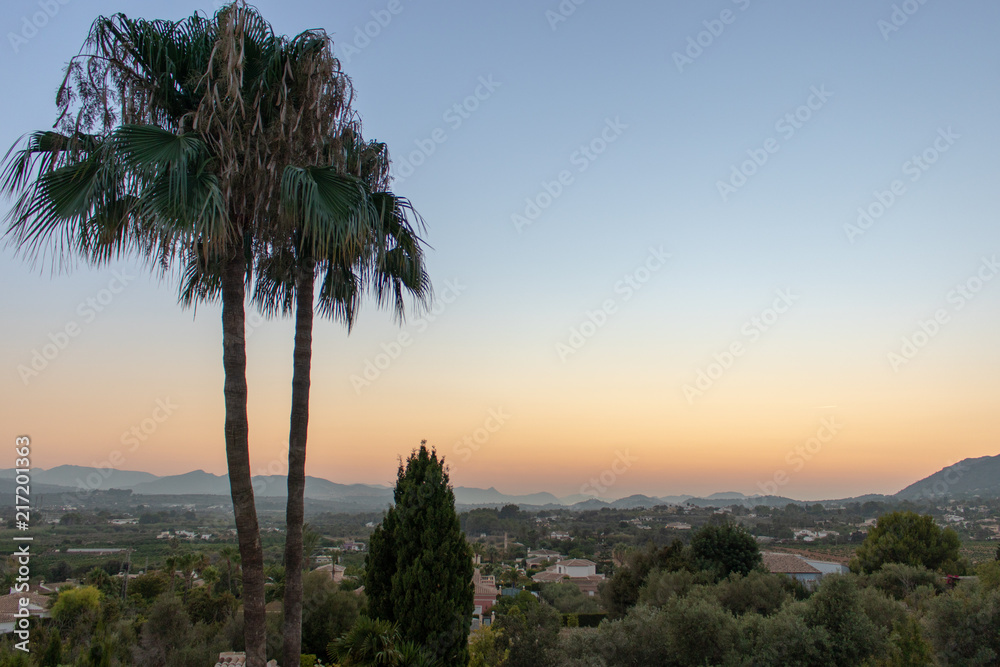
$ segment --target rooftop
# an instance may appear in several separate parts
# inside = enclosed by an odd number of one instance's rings
[[[808,563],[803,559],[797,556],[790,554],[767,552],[762,553],[763,564],[771,573],[793,574],[819,574],[822,572]]]

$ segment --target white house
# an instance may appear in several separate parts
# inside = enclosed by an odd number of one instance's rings
[[[561,560],[544,571],[536,574],[531,578],[537,583],[550,583],[567,581],[576,585],[585,595],[592,596],[596,595],[600,583],[604,581],[604,574],[596,574],[596,563],[585,559],[570,559],[568,560]]]
[[[572,577],[586,577],[596,574],[596,563],[585,559],[571,559],[557,562],[554,567],[557,574]]]
[[[0,597],[0,634],[6,634],[13,633],[18,623],[21,607],[20,602],[22,598],[28,600],[26,607],[29,617],[40,618],[50,618],[50,613],[47,607],[49,599],[35,592],[13,593]]]

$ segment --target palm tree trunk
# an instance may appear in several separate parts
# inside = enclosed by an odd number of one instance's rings
[[[285,564],[285,588],[283,602],[283,665],[300,665],[303,591],[302,582],[305,467],[309,408],[314,282],[314,263],[307,258],[298,269],[296,280],[296,322],[293,361],[292,396],[289,440],[287,486]]]
[[[240,552],[243,565],[243,587],[242,598],[244,614],[247,667],[265,667],[265,622],[263,557],[251,478],[248,437],[245,325],[245,278],[246,268],[242,247],[238,247],[225,261],[222,279],[222,307],[225,414],[225,437],[228,471]]]

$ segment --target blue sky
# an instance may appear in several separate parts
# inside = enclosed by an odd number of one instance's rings
[[[426,437],[451,459],[456,484],[575,493],[627,448],[639,460],[602,495],[754,492],[777,471],[791,470],[788,453],[809,440],[827,417],[845,426],[780,489],[784,495],[813,499],[873,491],[889,493],[958,459],[997,453],[999,281],[987,281],[960,307],[953,290],[991,272],[989,261],[1000,248],[997,211],[1000,6],[987,2],[839,2],[533,3],[257,2],[279,33],[326,28],[354,85],[366,135],[387,142],[396,161],[396,192],[409,197],[428,222],[429,269],[440,298],[436,312],[403,328],[410,342],[388,357],[399,334],[388,315],[369,308],[350,337],[329,322],[317,325],[310,473],[341,481],[389,482],[398,456]],[[67,322],[81,320],[78,304],[108,288],[110,268],[49,276],[48,267],[30,267],[5,248],[2,398],[17,430],[41,439],[37,465],[100,463],[119,446],[117,435],[145,418],[158,398],[171,395],[181,406],[121,467],[164,473],[200,468],[223,473],[220,333],[215,309],[201,308],[196,318],[176,306],[174,284],[141,271],[39,375],[24,380],[19,370]],[[12,2],[1,9],[3,77],[17,100],[4,106],[3,144],[51,123],[60,71],[99,12],[177,19],[213,5],[181,2]],[[287,321],[257,326],[250,339],[251,441],[257,468],[280,467],[287,420],[292,335]],[[735,342],[745,348],[700,395],[684,392]],[[780,289],[794,294],[793,304],[753,340],[743,324],[766,315]],[[867,229],[850,232],[861,208],[876,212],[886,207]],[[906,362],[891,361],[915,335],[923,343]],[[944,309],[934,335],[920,338],[921,325]],[[615,288],[628,276],[648,279],[632,292]],[[531,200],[540,208],[536,218],[517,227]],[[671,256],[651,271],[646,263],[654,250]],[[493,432],[489,414],[499,408],[509,416]],[[470,456],[458,443],[485,433]],[[731,180],[734,168],[753,173],[737,188]],[[364,385],[366,364],[386,365]]]

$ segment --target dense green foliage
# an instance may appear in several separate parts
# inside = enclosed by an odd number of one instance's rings
[[[577,585],[569,582],[554,582],[541,585],[540,597],[563,614],[598,613],[602,611],[600,606],[595,599],[584,594]]]
[[[958,562],[960,543],[957,533],[949,528],[941,529],[930,515],[922,515],[909,511],[897,511],[881,516],[855,554],[851,569],[867,573],[875,572],[888,563],[899,563],[936,570]]]
[[[725,666],[796,665],[803,667],[839,667],[843,665],[900,666],[997,664],[1000,620],[1000,593],[969,585],[931,597],[929,603],[918,596],[901,603],[877,587],[880,580],[852,575],[827,575],[812,595],[787,584],[783,576],[752,572],[746,577],[735,573],[721,583],[694,584],[691,572],[654,570],[648,577],[651,583],[664,576],[684,584],[658,605],[640,604],[629,609],[621,619],[603,622],[597,629],[568,629],[561,632],[549,621],[555,611],[544,602],[521,597],[512,602],[500,601],[495,626],[473,637],[473,658],[477,666],[594,667],[721,665]],[[758,594],[770,603],[759,606],[745,602],[757,600]]]
[[[399,467],[394,495],[395,504],[389,509],[381,525],[372,533],[366,565],[365,586],[371,617],[398,624],[402,639],[423,645],[436,657],[448,665],[465,665],[468,661],[468,636],[473,608],[472,551],[463,534],[454,507],[454,496],[443,461],[423,444]]]
[[[757,543],[754,538],[742,525],[732,522],[727,522],[719,525],[708,524],[697,531],[692,538],[691,543],[692,557],[695,563],[700,569],[714,571],[720,580],[732,573],[737,573],[745,576],[761,564],[761,557]]]
[[[321,573],[308,573],[303,579],[304,594],[302,624],[302,653],[321,655],[326,653],[329,642],[334,638],[340,637],[352,627],[359,617],[362,608],[363,597],[350,590],[344,590],[327,576]]]
[[[555,650],[557,643],[557,634],[561,625],[559,613],[547,603],[541,602],[527,591],[522,591],[517,596],[501,598],[495,608],[497,616],[496,629],[500,632],[496,636],[497,649],[507,655],[504,667],[533,667],[546,659],[549,654]]]
[[[425,649],[414,642],[404,641],[398,625],[385,620],[370,618],[362,615],[352,628],[336,641],[329,644],[328,651],[329,657],[342,667],[435,667],[439,664]]]

